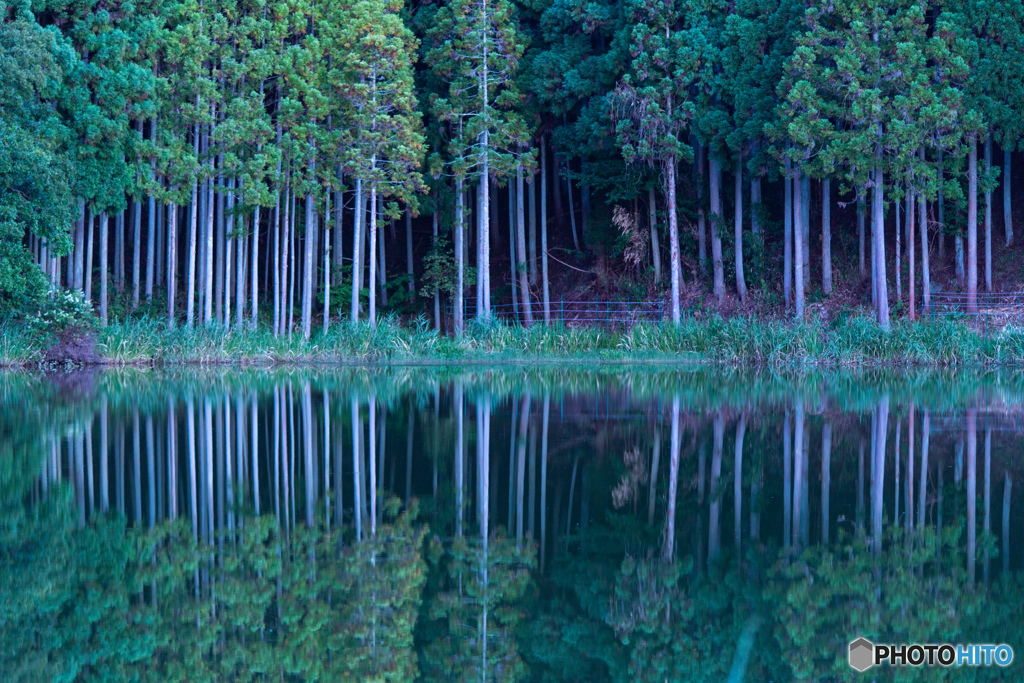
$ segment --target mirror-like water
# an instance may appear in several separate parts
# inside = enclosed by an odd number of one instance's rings
[[[884,374],[779,376],[626,366],[606,369],[430,368],[155,372],[136,370],[50,376],[0,375],[0,665],[4,680],[732,680],[846,679],[848,643],[861,635],[876,643],[1008,643],[1019,656],[1009,667],[874,669],[870,676],[1019,680],[1024,652],[1024,423],[1024,378],[1016,375]]]

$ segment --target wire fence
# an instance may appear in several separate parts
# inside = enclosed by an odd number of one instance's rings
[[[977,293],[974,311],[970,308],[968,295],[964,293],[941,292],[931,294],[930,307],[926,316],[933,319],[955,317],[963,317],[984,331],[999,330],[1010,324],[1020,325],[1024,323],[1024,292],[990,293]]]
[[[603,299],[599,296],[586,300],[568,300],[561,298],[549,302],[550,319],[552,323],[572,327],[603,327],[611,329],[628,329],[639,323],[660,323],[665,317],[665,304],[661,301]],[[529,307],[519,302],[491,303],[491,317],[513,324],[524,324],[532,317],[533,323],[543,323],[545,319],[545,308],[542,301],[531,301]],[[477,302],[475,297],[465,297],[463,310],[464,319],[468,321],[477,315]],[[446,315],[450,320],[454,314],[450,303],[446,311]]]

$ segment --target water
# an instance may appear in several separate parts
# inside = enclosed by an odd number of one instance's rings
[[[905,676],[1019,680],[1024,649],[1024,502],[1022,470],[1024,383],[1019,375],[965,373],[768,375],[658,366],[446,368],[115,371],[51,376],[0,374],[0,667],[4,680],[715,680],[847,679],[847,645],[860,635],[876,643],[1008,643],[1018,656],[1008,668],[873,670],[875,681]]]

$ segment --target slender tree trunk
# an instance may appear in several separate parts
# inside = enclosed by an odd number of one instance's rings
[[[992,292],[992,189],[986,189],[984,194],[985,206],[984,226],[985,232],[985,292]],[[984,152],[984,160],[986,177],[990,177],[992,170],[992,137],[990,129],[985,139]]]
[[[833,287],[832,276],[831,249],[831,219],[830,212],[831,202],[830,179],[825,177],[822,181],[822,290],[825,295],[830,295]]]
[[[168,212],[167,225],[167,268],[166,266],[168,301],[168,326],[173,329],[176,322],[175,300],[176,290],[176,276],[177,256],[176,252],[177,240],[177,205],[172,202],[167,207]]]
[[[455,177],[455,245],[454,245],[457,270],[453,305],[454,309],[454,327],[456,336],[461,337],[464,327],[465,252],[464,245],[464,205],[463,178],[460,174]]]
[[[802,322],[804,313],[803,251],[804,246],[803,233],[803,213],[800,209],[802,202],[803,185],[801,177],[802,173],[800,168],[796,167],[796,175],[793,179],[793,236],[794,252],[793,265],[795,270],[794,277],[795,290],[794,297],[795,318]]]
[[[517,164],[516,174],[517,227],[518,259],[517,268],[519,272],[519,286],[525,317],[526,326],[532,326],[533,321],[532,304],[530,294],[527,269],[526,234],[524,203],[523,173],[521,164]]]
[[[125,210],[120,210],[115,218],[115,256],[114,271],[113,275],[115,288],[119,291],[123,291],[125,278],[124,267],[124,262]]]
[[[79,199],[78,202],[78,219],[76,223],[74,246],[74,273],[73,286],[80,291],[84,296],[84,282],[85,278],[84,269],[85,233],[85,226],[87,213],[84,200]],[[69,259],[70,264],[73,259]]]
[[[412,219],[408,206],[405,213],[406,241],[406,249],[407,271],[408,280],[407,286],[411,301],[415,299],[414,261],[413,256]]]
[[[529,223],[528,244],[529,283],[531,287],[537,286],[539,278],[539,264],[537,252],[537,216],[536,175],[532,171],[527,182]]]
[[[1013,241],[1013,224],[1011,198],[1012,190],[1011,158],[1012,154],[1008,143],[1004,143],[1005,147],[1003,150],[1002,186],[1003,192],[1003,213],[1005,236],[1005,246],[1010,247]],[[1006,481],[1008,492],[1010,482],[1008,477]]]
[[[654,279],[655,285],[659,285],[661,281],[661,267],[659,237],[657,227],[656,200],[654,187],[648,188],[648,210],[650,233],[652,252],[652,263],[654,271]]]
[[[371,218],[368,235],[370,244],[369,251],[370,255],[369,264],[370,271],[369,276],[369,321],[371,328],[376,328],[376,312],[375,279],[377,263],[375,256],[377,246],[378,218],[376,213],[377,199],[377,180],[370,180],[370,196]],[[376,169],[375,156],[372,165]]]
[[[226,230],[225,199],[223,169],[223,151],[218,155],[217,166],[217,174],[215,182],[211,179],[211,190],[216,189],[216,199],[215,204],[216,222],[214,270],[209,272],[215,273],[214,292],[214,314],[217,321],[223,324],[230,322],[225,315],[225,294],[229,291],[227,287],[227,269],[229,265],[229,256],[227,250],[228,239]],[[211,193],[211,199],[215,196]]]
[[[314,270],[314,253],[318,223],[314,196],[310,191],[305,198],[305,230],[304,241],[303,279],[302,320],[303,337],[308,340],[311,336],[312,310],[315,283]],[[310,178],[315,178],[315,156],[309,163],[308,173]],[[315,147],[310,143],[311,154],[315,155]]]
[[[94,236],[94,227],[96,222],[96,218],[91,209],[87,213],[86,241],[85,256],[85,276],[84,285],[86,302],[91,306],[93,301],[92,296],[93,246],[95,241]]]
[[[928,240],[927,208],[923,194],[918,201],[918,220],[920,227],[921,251],[922,283],[922,300],[923,312],[926,316],[930,311],[930,258]],[[923,163],[925,156],[924,147],[919,150],[919,156]]]
[[[481,198],[480,203],[480,213],[478,223],[478,238],[480,245],[480,256],[478,264],[478,278],[481,283],[481,295],[477,302],[477,318],[486,322],[490,317],[490,261],[489,228],[491,223],[489,193],[489,157],[487,151],[489,143],[488,134],[486,130],[482,135],[484,151],[480,179]]]
[[[865,203],[858,190],[858,195],[856,203],[859,251],[859,270],[861,281],[867,277],[866,262],[865,225]]]
[[[323,332],[325,336],[329,330],[330,312],[330,297],[332,262],[331,227],[328,222],[332,215],[331,208],[332,193],[329,186],[325,195],[324,253],[324,278],[323,282],[324,290],[323,317]],[[328,443],[325,435],[325,444]]]
[[[736,166],[734,174],[735,215],[734,228],[734,244],[735,270],[737,293],[742,303],[746,301],[747,290],[744,274],[743,251],[743,236],[742,232],[743,220],[743,182],[742,169],[743,155],[741,151],[737,157]]]
[[[210,153],[209,166],[209,178],[207,179],[206,226],[205,266],[204,271],[205,288],[204,315],[204,324],[209,324],[213,317],[213,298],[214,294],[213,281],[214,267],[213,263],[214,251],[214,158]],[[215,116],[214,108],[211,104],[211,115]],[[208,137],[207,145],[211,144]]]
[[[672,319],[674,324],[678,325],[681,321],[680,299],[681,271],[679,255],[680,251],[676,195],[676,173],[677,161],[674,156],[670,156],[665,162],[665,174],[667,185],[667,209],[669,225],[671,274]]]
[[[363,236],[362,229],[365,216],[365,210],[363,202],[363,189],[362,180],[357,178],[355,183],[354,222],[352,248],[352,286],[351,309],[351,320],[354,325],[359,319],[359,304],[361,284],[361,275],[362,269],[361,256],[363,248]]]
[[[565,178],[568,200],[571,231],[575,250],[580,252],[580,243],[577,230],[574,201],[573,185],[571,180],[568,176]],[[571,169],[571,161],[566,157],[566,166],[567,170]]]
[[[133,212],[132,210],[133,231],[132,242],[133,246],[132,255],[132,296],[133,308],[137,308],[140,302],[141,284],[141,236],[142,204],[136,196],[132,204]],[[142,134],[142,123],[141,119],[138,126],[140,138]],[[151,269],[153,261],[149,261]]]
[[[906,213],[908,242],[907,248],[908,254],[909,278],[908,290],[909,302],[909,318],[913,321],[916,316],[916,294],[915,290],[916,284],[915,251],[915,204],[916,196],[914,190],[911,188],[908,193]]]
[[[517,273],[517,264],[519,260],[517,250],[516,188],[510,177],[508,192],[508,208],[509,256],[511,295],[514,319],[517,323],[521,320],[520,311],[520,300]],[[491,199],[496,202],[494,194]]]
[[[900,203],[897,199],[894,203],[895,227],[895,279],[896,299],[898,303],[902,297],[901,253],[902,252],[901,237],[902,232],[900,208]]]
[[[760,175],[756,175],[750,180],[751,210],[751,221],[752,233],[756,235],[760,235],[762,231],[760,218],[760,214],[762,199],[761,179]]]
[[[793,227],[792,223],[793,215],[793,191],[792,165],[791,161],[787,156],[784,160],[784,174],[783,178],[784,188],[784,267],[783,280],[784,300],[787,307],[793,304],[792,291],[792,281],[793,267],[792,263],[793,245]]]
[[[885,265],[884,222],[884,175],[881,163],[881,148],[880,143],[876,148],[876,161],[873,198],[873,211],[875,218],[875,228],[873,236],[874,250],[873,264],[877,286],[877,308],[879,325],[887,332],[890,328],[890,320]]]
[[[290,299],[288,295],[289,271],[289,259],[291,235],[291,227],[293,223],[290,178],[290,172],[286,172],[285,179],[285,190],[283,198],[284,210],[282,229],[280,255],[280,282],[279,287],[280,307],[278,329],[275,335],[283,335],[286,329],[290,332],[290,328],[288,324],[288,306]]]
[[[967,308],[968,314],[973,315],[977,314],[977,290],[978,282],[977,263],[977,195],[978,183],[977,160],[977,134],[972,134],[969,145],[968,166],[968,200],[967,223]]]
[[[186,324],[190,328],[194,325],[195,307],[196,267],[196,254],[198,243],[198,200],[199,196],[198,175],[193,175],[192,179],[190,212],[187,279]],[[193,127],[194,147],[194,152],[197,158],[199,154],[199,136],[198,123]],[[198,110],[199,103],[198,98],[196,105]]]
[[[434,317],[434,323],[435,331],[441,332],[441,324],[440,295],[438,288],[435,287],[433,293]],[[432,215],[432,247],[436,249],[439,233],[439,212],[435,209]]]
[[[152,299],[155,280],[155,268],[157,267],[156,248],[158,242],[157,233],[157,218],[158,212],[156,198],[152,192],[147,198],[147,211],[148,215],[147,226],[146,270],[145,297],[148,302]],[[156,181],[156,158],[151,156],[149,170],[151,183]],[[150,140],[155,143],[157,131],[157,117],[154,116],[151,123]]]
[[[551,319],[548,268],[547,227],[547,196],[548,190],[547,177],[546,136],[541,136],[540,162],[541,170],[541,192],[540,209],[541,231],[541,255],[542,287],[545,325],[550,325]]]
[[[384,307],[388,305],[386,264],[385,249],[385,237],[383,234],[379,236],[378,243],[379,258],[378,269],[379,282],[381,290],[380,295],[380,305]],[[380,229],[383,229],[384,217],[384,202],[383,193],[378,193],[377,206],[377,213]],[[391,220],[392,234],[394,238],[394,224]]]
[[[810,234],[810,198],[811,194],[810,183],[810,178],[807,174],[801,173],[801,200],[799,204],[799,209],[801,213],[802,236],[803,244],[802,256],[803,260],[802,271],[804,282],[804,292],[810,291],[810,244],[809,240]]]
[[[698,247],[698,262],[703,274],[707,275],[707,252],[706,237],[707,229],[706,222],[704,188],[705,183],[704,176],[706,165],[706,147],[698,140],[696,144],[697,150],[695,162],[696,166],[697,198],[697,225]]]
[[[710,200],[710,227],[713,274],[713,292],[717,301],[721,304],[725,293],[722,245],[720,232],[723,222],[720,187],[721,183],[721,166],[713,154],[709,158]]]
[[[105,211],[100,213],[99,226],[99,238],[100,246],[99,250],[100,272],[100,322],[101,326],[106,326],[108,321],[108,233],[108,216]]]

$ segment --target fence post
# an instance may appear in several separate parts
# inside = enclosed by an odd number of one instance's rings
[[[563,328],[565,324],[564,295],[560,295],[560,324]]]

